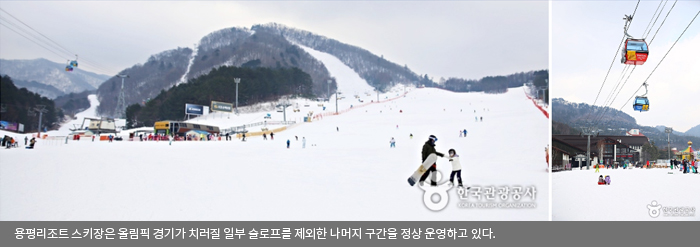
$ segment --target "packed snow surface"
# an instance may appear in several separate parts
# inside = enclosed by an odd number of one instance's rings
[[[696,190],[700,187],[700,174],[684,174],[676,169],[602,169],[597,173],[592,170],[575,170],[553,173],[552,178],[552,220],[557,221],[686,221],[700,221],[700,215],[697,211],[700,206],[700,198]],[[675,217],[662,215],[655,218],[651,217],[647,205],[660,205],[664,207],[692,207],[696,209],[694,217]],[[609,175],[611,179],[611,185],[597,185],[599,175]],[[658,204],[651,204],[654,200]]]
[[[356,108],[342,114],[292,126],[287,130],[276,134],[274,140],[251,137],[246,141],[172,142],[114,142],[82,140],[67,143],[39,140],[35,149],[0,149],[0,220],[547,220],[549,195],[544,148],[548,143],[548,120],[526,97],[522,89],[510,89],[507,94],[457,93],[428,88],[412,90],[406,97]],[[423,205],[423,190],[416,186],[410,187],[406,180],[420,164],[422,146],[430,134],[438,136],[437,151],[445,153],[453,147],[461,157],[462,175],[467,186],[534,186],[537,190],[534,209],[478,209],[457,207],[459,201],[454,188],[449,191],[450,201],[445,210],[433,212]],[[440,158],[436,165],[446,179],[452,168],[446,158]],[[468,129],[468,137],[459,137],[458,130]],[[396,138],[396,148],[389,148],[389,139]],[[624,181],[615,176],[612,181],[624,185]],[[306,146],[302,149],[302,138],[306,138]],[[286,140],[291,141],[291,148],[286,148]],[[475,117],[483,117],[483,121],[475,122]]]

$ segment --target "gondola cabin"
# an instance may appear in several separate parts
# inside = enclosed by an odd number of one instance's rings
[[[645,112],[649,110],[649,102],[647,97],[636,97],[635,100],[633,107],[635,112],[636,111]]]
[[[184,136],[186,132],[193,131],[203,131],[212,134],[219,134],[220,131],[219,127],[213,126],[190,123],[183,122],[177,121],[160,121],[155,123],[154,127],[156,134],[164,134],[168,135],[172,134],[176,134],[180,136]]]
[[[646,62],[648,55],[648,49],[647,44],[644,39],[626,39],[625,46],[623,50],[622,59],[622,63],[630,65],[642,65]]]
[[[68,64],[65,68],[65,71],[69,72],[73,71],[73,67],[69,65]]]

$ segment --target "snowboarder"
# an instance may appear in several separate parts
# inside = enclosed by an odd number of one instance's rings
[[[437,152],[435,148],[435,144],[438,139],[435,135],[430,135],[428,140],[425,143],[422,149],[421,155],[422,155],[423,164],[430,163],[432,162],[432,164],[420,178],[419,183],[422,185],[429,175],[431,176],[431,186],[437,186],[437,171],[436,166],[437,156],[444,157],[444,154]]]
[[[30,140],[30,145],[27,147],[25,148],[30,149],[34,149],[34,148],[36,141],[34,137]]]
[[[302,139],[302,148],[305,148],[306,140],[304,136]]]
[[[409,137],[410,137],[411,140],[413,137],[412,132]]]
[[[600,168],[600,166],[598,165],[594,165],[595,170],[594,173],[598,173]]]
[[[295,135],[295,138],[297,142],[298,140],[298,136]]]
[[[455,176],[456,175],[458,182],[458,187],[463,187],[463,184],[461,174],[461,165],[459,161],[459,155],[457,155],[455,150],[453,149],[448,150],[449,160],[451,162],[452,166],[452,171],[450,177],[450,183],[454,184],[454,180]]]
[[[337,131],[338,133],[339,131],[339,127],[336,127]]]
[[[274,133],[272,132],[270,132],[270,136],[271,140],[274,140]]]
[[[478,122],[478,117],[475,116],[475,122]]]
[[[468,133],[466,129],[463,130],[464,136],[465,137],[467,137],[467,133]]]
[[[263,139],[266,140],[267,140],[267,136],[266,133],[263,133]]]
[[[290,147],[290,140],[288,139],[286,143],[287,145],[288,150]]]
[[[480,119],[481,122],[483,122],[483,116],[481,116]]]
[[[244,132],[242,135],[242,141],[246,141],[246,135]]]
[[[395,140],[393,136],[390,141],[390,148],[395,148]]]
[[[26,135],[24,140],[25,142],[25,147],[27,145],[28,141],[28,139]]]
[[[606,184],[604,179],[603,176],[604,175],[601,175],[599,176],[598,185],[604,185]]]

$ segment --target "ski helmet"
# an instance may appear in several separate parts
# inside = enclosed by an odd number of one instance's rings
[[[433,141],[434,144],[437,140],[438,140],[436,136],[432,135],[431,136],[430,134],[429,139]]]

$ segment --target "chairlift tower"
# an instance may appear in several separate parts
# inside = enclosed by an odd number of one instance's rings
[[[584,128],[583,131],[582,136],[586,136],[588,137],[587,141],[586,160],[587,160],[586,163],[587,170],[591,169],[590,168],[591,163],[590,154],[590,140],[591,136],[592,136],[596,137],[597,135],[595,133],[593,128],[587,127],[589,128]]]
[[[48,111],[45,105],[37,105],[33,110],[39,113],[38,131],[39,135],[40,134],[42,130],[41,128],[43,113],[49,112]]]
[[[122,82],[120,92],[118,98],[117,105],[115,111],[115,117],[120,118],[126,117],[125,116],[126,104],[125,100],[124,83],[124,78],[128,78],[130,76],[123,74],[122,74],[115,76],[122,79]]]

